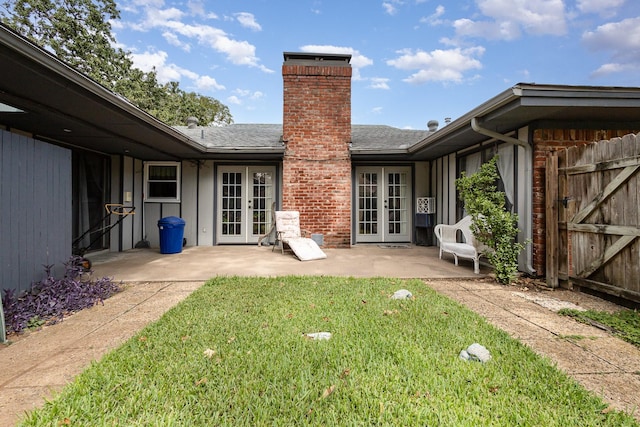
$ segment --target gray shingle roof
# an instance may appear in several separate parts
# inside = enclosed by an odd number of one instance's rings
[[[196,142],[210,149],[221,148],[232,148],[237,150],[246,149],[282,148],[283,146],[281,139],[282,135],[282,125],[278,124],[233,124],[219,127],[211,126],[190,128],[186,126],[176,126],[176,129],[193,139]]]
[[[374,150],[397,149],[406,149],[422,140],[431,133],[427,130],[417,130],[401,129],[383,125],[352,125],[352,149],[357,150]]]
[[[284,147],[282,140],[282,124],[232,124],[227,126],[215,127],[200,127],[190,128],[186,126],[176,126],[175,128],[208,149],[231,149],[238,150],[275,149]],[[366,151],[403,150],[420,141],[431,133],[427,130],[416,130],[400,129],[383,125],[352,125],[352,150],[357,151]]]

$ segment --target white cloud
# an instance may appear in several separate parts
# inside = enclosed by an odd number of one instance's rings
[[[195,81],[196,87],[200,90],[206,91],[207,90],[224,90],[226,87],[220,84],[215,79],[209,76],[199,76]]]
[[[184,12],[176,8],[160,9],[146,8],[146,20],[142,23],[148,28],[162,27],[165,22],[172,22],[181,20],[185,16]]]
[[[370,83],[369,87],[375,89],[381,89],[386,90],[390,89],[389,84],[388,86],[389,78],[384,78],[374,77],[369,79]]]
[[[200,17],[204,17],[208,19],[218,19],[218,17],[215,13],[211,12],[207,13],[206,10],[206,5],[204,1],[198,0],[191,0],[187,2],[187,7],[191,15]]]
[[[189,43],[185,43],[181,41],[177,35],[171,32],[163,32],[162,36],[169,44],[178,47],[183,50],[187,52],[191,51],[191,47]]]
[[[402,70],[418,70],[413,74],[402,81],[414,84],[421,84],[429,81],[448,82],[453,82],[458,83],[464,80],[465,72],[476,69],[481,69],[483,64],[476,58],[483,55],[485,48],[478,46],[465,49],[458,48],[446,50],[435,50],[430,52],[426,52],[421,50],[414,51],[409,49],[405,49],[397,52],[401,55],[395,59],[387,61],[387,65],[395,67]]]
[[[250,95],[251,91],[244,89],[235,89],[234,92],[235,93],[239,95],[241,97],[246,97]]]
[[[396,4],[399,2],[396,0],[390,0],[392,1],[384,2],[383,1],[382,6],[387,14],[391,15],[395,15],[397,12]]]
[[[160,8],[160,7],[164,6],[165,1],[163,0],[134,0],[130,2],[135,6],[137,7],[144,6]]]
[[[393,16],[394,15],[398,13],[398,7],[399,7],[405,4],[405,1],[401,0],[385,0],[387,1],[383,1],[382,6],[386,13]],[[418,0],[414,3],[419,4],[424,2],[428,0]]]
[[[222,90],[226,88],[215,80],[215,79],[209,76],[201,76],[194,72],[176,65],[167,63],[168,54],[162,50],[155,52],[146,52],[138,54],[135,53],[130,55],[135,67],[145,72],[156,71],[158,83],[164,84],[173,81],[181,81],[183,76],[193,81],[196,87],[201,90]]]
[[[202,45],[208,46],[219,52],[225,54],[230,62],[236,65],[244,65],[262,68],[259,63],[259,59],[255,54],[255,46],[246,41],[239,41],[229,38],[223,30],[205,25],[191,25],[176,21],[170,21],[163,24],[167,28],[174,31],[182,36],[196,39]],[[268,71],[264,68],[263,71]]]
[[[197,24],[189,24],[181,21],[185,17],[185,13],[176,8],[161,9],[145,5],[145,16],[143,21],[130,24],[131,29],[142,31],[148,31],[154,29],[162,30],[164,38],[174,44],[179,42],[181,46],[188,46],[188,42],[180,41],[180,38],[194,40],[201,45],[209,47],[225,56],[232,64],[245,66],[256,67],[270,74],[274,71],[260,64],[260,60],[255,54],[256,47],[247,41],[233,39],[223,30],[209,25]],[[238,20],[245,25],[251,25],[250,14],[238,14]]]
[[[352,80],[361,80],[360,69],[373,64],[373,60],[370,59],[363,55],[357,50],[350,47],[345,47],[329,45],[306,45],[299,48],[303,52],[315,52],[333,54],[351,54],[351,59],[350,63],[352,67]]]
[[[435,10],[434,13],[426,17],[424,17],[420,19],[420,23],[426,23],[432,26],[439,25],[443,23],[443,21],[439,18],[444,15],[445,11],[445,7],[441,5],[438,5]]]
[[[607,63],[602,65],[596,70],[591,73],[591,77],[597,78],[607,76],[611,74],[626,72],[640,72],[640,64],[631,64],[611,63]]]
[[[255,21],[255,16],[251,13],[245,12],[235,13],[236,18],[241,25],[254,31],[261,31],[262,29],[261,25]]]
[[[618,8],[620,8],[625,2],[625,0],[577,0],[576,5],[578,9],[583,13],[593,13],[608,17],[613,16],[616,14]]]
[[[601,51],[610,52],[611,62],[603,65],[592,74],[595,76],[599,76],[631,70],[636,70],[640,69],[640,17],[635,17],[616,22],[607,23],[598,27],[593,31],[585,32],[582,37],[583,42],[591,51]]]
[[[227,102],[237,105],[243,105],[246,100],[253,101],[258,101],[265,98],[265,94],[260,91],[253,91],[245,89],[236,89],[232,92],[235,94],[227,98]]]
[[[453,25],[458,36],[469,37],[480,37],[491,39],[512,40],[519,37],[522,32],[534,35],[564,35],[567,31],[567,25],[563,0],[477,0],[476,2],[481,12],[487,19],[472,20],[467,18],[456,20]]]
[[[593,31],[584,32],[582,39],[588,47],[594,50],[610,50],[622,52],[626,51],[631,53],[636,54],[640,48],[640,17],[628,18],[618,22],[612,22],[599,26]]]
[[[158,52],[147,52],[139,54],[133,53],[130,55],[133,62],[135,66],[143,71],[148,72],[155,68],[157,69],[164,66],[168,55],[165,51],[160,51]]]
[[[474,21],[465,18],[454,21],[453,25],[458,36],[469,37],[481,37],[492,40],[513,40],[518,38],[521,34],[520,27],[515,23],[508,21],[503,22],[485,21]]]

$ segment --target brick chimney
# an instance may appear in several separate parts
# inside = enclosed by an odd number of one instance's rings
[[[283,162],[283,210],[300,210],[302,228],[322,235],[325,247],[351,247],[351,165],[349,149],[351,138],[351,83],[352,69],[350,63],[351,55],[302,53],[285,53],[282,70],[284,95],[283,120],[283,136],[286,146]]]

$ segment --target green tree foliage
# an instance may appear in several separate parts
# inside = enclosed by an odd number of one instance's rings
[[[125,76],[132,64],[125,51],[113,47],[115,41],[111,33],[111,20],[119,19],[120,15],[113,0],[10,0],[3,2],[2,21],[35,43],[49,50],[60,59],[102,84],[111,89],[115,81]]]
[[[170,125],[184,125],[188,116],[196,116],[202,125],[228,124],[233,122],[229,109],[216,99],[184,91],[174,81],[162,86],[158,83],[156,71],[146,73],[134,67],[128,52],[116,47],[114,38],[111,32],[111,22],[121,17],[114,0],[3,0],[0,9],[0,21],[40,46],[48,50],[73,67],[109,89],[125,97],[135,105]]]
[[[499,177],[496,164],[497,155],[492,160],[482,165],[478,172],[469,176],[463,172],[461,177],[456,180],[456,186],[459,192],[466,211],[472,216],[473,220],[471,228],[476,238],[488,248],[484,254],[494,267],[497,281],[503,284],[511,283],[515,279],[518,269],[518,255],[524,248],[525,244],[516,242],[518,216],[505,209],[505,194],[497,190],[496,184]]]
[[[157,110],[156,117],[167,123],[174,124],[185,124],[186,117],[196,117],[199,123],[204,125],[217,124],[228,124],[232,123],[231,115],[228,107],[217,100],[209,97],[199,95],[193,92],[186,92],[179,89],[177,82],[168,82],[163,88],[165,96],[163,105]]]

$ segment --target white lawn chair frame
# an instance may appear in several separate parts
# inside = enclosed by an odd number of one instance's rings
[[[471,259],[474,263],[474,273],[479,275],[479,260],[482,253],[479,251],[480,245],[471,231],[470,227],[472,222],[472,216],[466,216],[454,225],[439,224],[435,226],[434,233],[438,239],[440,248],[439,256],[441,260],[443,253],[449,253],[453,255],[456,267],[458,264],[458,258]],[[460,243],[457,240],[459,230],[462,234],[465,241]]]

